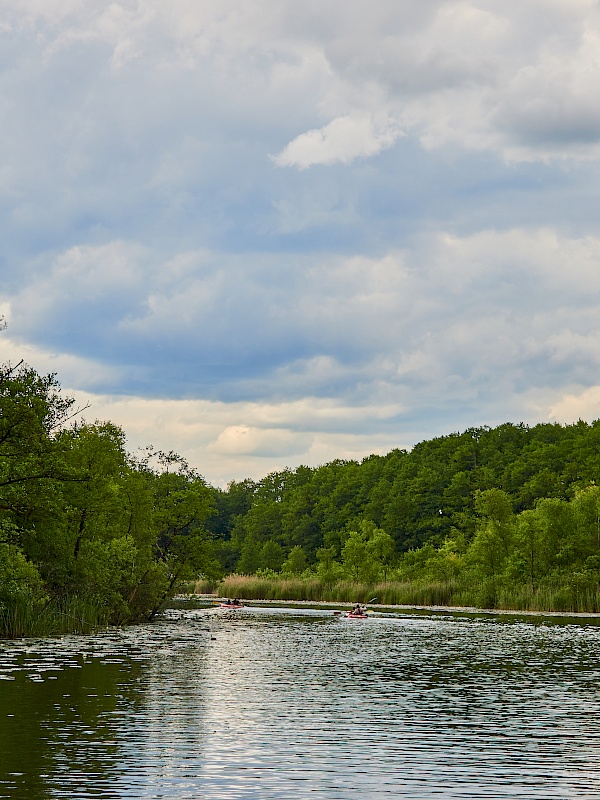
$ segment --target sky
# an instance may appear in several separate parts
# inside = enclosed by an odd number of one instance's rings
[[[0,311],[9,325],[0,335],[0,361],[25,361],[42,373],[56,372],[64,393],[75,397],[88,421],[109,420],[124,427],[131,452],[147,445],[179,452],[215,486],[295,466],[361,458],[475,426],[600,418],[600,8],[598,0],[279,0],[0,0]]]

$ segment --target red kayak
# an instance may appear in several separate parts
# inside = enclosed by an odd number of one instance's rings
[[[345,615],[347,618],[354,619],[367,619],[369,615],[365,614],[358,614],[350,612],[346,612]]]
[[[242,608],[245,606],[242,604],[238,604],[220,602],[218,607],[231,610],[237,610]]]

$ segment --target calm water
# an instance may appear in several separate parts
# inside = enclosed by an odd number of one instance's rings
[[[600,798],[600,628],[593,626],[427,616],[374,617],[366,621],[343,620],[325,611],[258,609],[232,613],[214,609],[174,611],[160,623],[84,637],[0,644],[0,797],[14,800],[56,798],[147,798],[212,799],[391,798]]]

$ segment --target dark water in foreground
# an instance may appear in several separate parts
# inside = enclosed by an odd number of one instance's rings
[[[430,616],[377,617],[364,621],[340,620],[329,612],[265,609],[228,613],[212,610],[174,611],[162,622],[93,636],[40,641],[0,642],[0,797],[15,800],[57,798],[218,798],[235,799],[364,798],[600,798],[600,627]]]

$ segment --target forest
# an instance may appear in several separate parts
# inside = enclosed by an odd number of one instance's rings
[[[177,592],[195,585],[256,596],[298,599],[357,599],[375,593],[381,602],[431,603],[567,611],[597,611],[600,601],[600,421],[473,428],[358,461],[337,460],[317,467],[300,466],[269,474],[261,480],[232,482],[224,489],[213,487],[178,454],[148,448],[135,455],[127,452],[125,431],[108,421],[86,422],[71,398],[63,396],[56,375],[41,375],[22,362],[0,366],[0,636],[15,636],[90,630],[97,626],[153,619]]]

